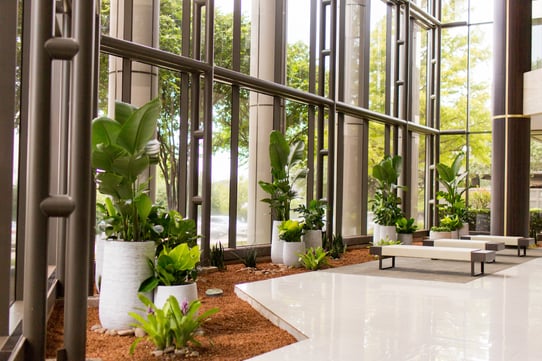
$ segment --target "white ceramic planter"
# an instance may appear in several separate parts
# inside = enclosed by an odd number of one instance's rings
[[[282,221],[278,221],[274,220],[273,223],[272,228],[271,251],[271,259],[272,263],[276,264],[280,264],[284,263],[283,260],[283,247],[284,241],[279,238],[279,232],[278,228]]]
[[[304,243],[306,248],[313,248],[315,249],[319,247],[322,247],[322,231],[320,230],[307,230],[303,236],[302,237]]]
[[[165,286],[158,286],[154,291],[154,304],[159,308],[163,308],[166,301],[170,296],[174,296],[176,298],[180,305],[182,305],[182,302],[186,300],[189,303],[193,301],[198,299],[198,294],[196,281],[192,283],[183,285]]]
[[[458,230],[458,238],[460,238],[469,234],[469,223],[463,223],[462,227]]]
[[[452,237],[452,236],[451,232],[442,232],[430,231],[430,238],[431,240],[444,239],[448,239]]]
[[[283,261],[286,266],[293,267],[299,267],[301,264],[299,260],[299,254],[306,252],[305,251],[305,244],[302,240],[301,242],[284,242],[283,253]]]
[[[377,244],[381,242],[382,241],[396,241],[397,239],[396,227],[394,226],[386,226],[380,225],[379,228],[379,238],[376,242],[375,244]]]
[[[95,286],[98,291],[100,291],[100,287],[103,269],[103,257],[105,244],[106,242],[105,235],[101,234],[97,234],[95,238]]]
[[[374,223],[373,230],[373,244],[376,245],[377,245],[380,240],[380,229],[381,225]]]
[[[103,266],[99,305],[99,316],[102,328],[119,330],[130,328],[134,320],[127,312],[137,312],[143,315],[145,307],[138,298],[138,290],[142,282],[153,274],[147,259],[153,259],[155,254],[155,243],[151,241],[147,242],[127,242],[110,240],[105,242],[103,260]],[[152,293],[145,294],[152,299]]]
[[[402,244],[407,245],[411,245],[413,240],[413,234],[411,233],[398,233],[398,240],[402,242]]]

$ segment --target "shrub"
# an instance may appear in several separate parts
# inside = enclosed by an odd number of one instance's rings
[[[327,258],[328,252],[321,247],[315,248],[309,248],[306,252],[299,255],[301,264],[307,269],[312,270],[316,270],[326,265],[327,265]]]

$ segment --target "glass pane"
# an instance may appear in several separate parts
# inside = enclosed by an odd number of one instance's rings
[[[489,232],[489,221],[491,194],[491,134],[476,134],[469,136],[469,174],[468,176],[471,188],[470,187],[468,197],[469,217],[469,229],[472,231]]]
[[[426,136],[414,133],[412,136],[412,161],[413,159],[412,168],[412,189],[407,190],[407,195],[410,195],[411,199],[411,212],[410,217],[415,218],[418,229],[424,229],[425,227],[424,221],[425,217],[425,193],[428,185],[425,183],[426,177],[425,169],[426,165]]]
[[[469,63],[470,67],[469,74],[469,129],[472,131],[490,131],[492,126],[491,121],[491,95],[493,79],[492,38],[493,40],[493,24],[470,26],[470,44]]]
[[[383,124],[373,122],[369,122],[369,138],[368,161],[368,172],[369,176],[368,181],[368,197],[369,201],[374,198],[376,187],[375,181],[371,176],[373,167],[383,159],[384,155],[384,134],[385,128]],[[374,228],[373,216],[373,212],[371,212],[371,203],[368,204],[367,221],[367,233],[371,235]]]
[[[411,87],[412,91],[412,116],[411,120],[418,124],[427,125],[426,116],[427,92],[427,61],[428,43],[427,39],[428,35],[427,31],[415,23],[414,28],[413,44],[414,48],[414,63],[412,69],[412,78],[413,82]]]
[[[386,40],[387,34],[386,30],[387,18],[387,5],[381,2],[373,2],[371,5],[371,25],[370,44],[369,87],[369,109],[381,113],[386,113],[386,82],[388,81],[386,71],[386,62],[387,58],[386,49]]]
[[[214,46],[215,65],[230,69],[234,69],[233,58],[233,48],[234,41],[233,37],[234,31],[234,5],[232,1],[226,0],[216,1],[215,13]],[[251,3],[245,1],[242,5],[240,16],[241,17],[240,32],[240,39],[235,39],[240,41],[239,54],[235,54],[239,57],[239,69],[235,69],[245,74],[249,74],[250,69],[250,47],[251,25],[250,15],[251,7]]]
[[[441,135],[440,140],[440,158],[439,163],[443,163],[449,165],[451,164],[458,153],[466,151],[466,139],[464,135]]]
[[[493,5],[495,0],[478,0],[474,1],[470,0],[470,18],[469,23],[473,24],[485,22],[492,22],[494,15],[494,9]]]
[[[310,0],[296,0],[294,1],[287,1],[287,42],[289,45],[298,43],[309,44],[310,36]]]
[[[441,81],[441,130],[459,129],[466,129],[467,112],[467,102],[468,46],[467,27],[461,27],[459,28],[442,29]]]
[[[160,13],[159,34],[160,38],[159,43],[159,48],[166,51],[176,54],[182,54],[182,1],[160,1]]]
[[[442,0],[442,21],[445,25],[447,23],[458,22],[466,22],[468,18],[468,0]]]

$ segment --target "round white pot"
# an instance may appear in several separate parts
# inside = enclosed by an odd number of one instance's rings
[[[411,245],[413,240],[413,234],[411,233],[398,233],[398,240],[402,242],[402,244],[409,245]]]
[[[145,242],[127,242],[110,240],[105,242],[103,260],[103,266],[99,305],[99,316],[102,328],[120,330],[130,328],[134,320],[127,312],[137,312],[144,316],[144,306],[138,298],[138,290],[142,282],[153,274],[147,259],[153,259],[155,254],[155,243],[151,241]],[[146,296],[152,299],[152,294],[147,292]]]
[[[322,247],[322,231],[320,230],[307,230],[303,236],[302,237],[304,243],[306,248],[313,248],[315,249],[319,247]]]
[[[380,243],[382,241],[395,241],[399,238],[397,238],[396,227],[394,226],[386,226],[380,225],[379,228],[379,239],[375,242],[378,242],[376,244]]]
[[[286,266],[295,267],[299,267],[301,264],[299,260],[299,254],[304,253],[305,251],[305,244],[302,240],[301,242],[284,242],[283,253],[283,261]]]
[[[454,239],[458,239],[459,237],[459,230],[452,230],[451,233],[451,238]]]
[[[452,237],[452,236],[451,232],[442,232],[430,231],[430,238],[431,240],[444,239],[448,239]]]
[[[193,301],[198,299],[197,283],[195,282],[189,284],[169,286],[157,286],[154,291],[154,304],[159,308],[163,308],[166,301],[170,296],[174,296],[177,300],[180,306],[184,300],[189,303]]]
[[[272,263],[276,264],[280,264],[284,263],[283,260],[283,247],[284,241],[279,238],[279,232],[278,228],[282,221],[278,221],[274,220],[273,223],[272,228],[271,251],[271,259]]]

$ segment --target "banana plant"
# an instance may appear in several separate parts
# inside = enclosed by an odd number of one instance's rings
[[[443,200],[444,203],[438,203],[438,209],[445,215],[456,215],[463,221],[465,221],[466,211],[466,206],[463,195],[469,187],[463,185],[468,174],[468,171],[461,172],[461,166],[465,155],[462,151],[454,159],[450,166],[439,162],[436,167],[438,175],[438,181],[444,186],[445,190],[441,190],[437,192],[437,200]]]

